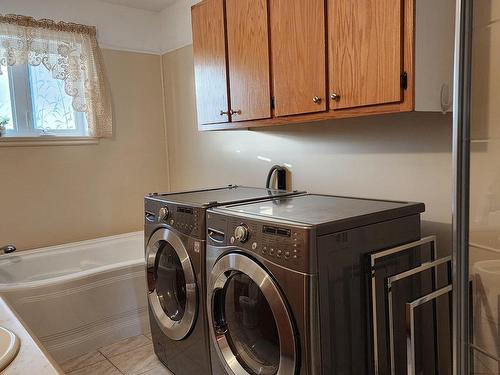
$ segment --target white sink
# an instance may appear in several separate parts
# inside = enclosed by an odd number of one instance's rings
[[[13,333],[4,328],[0,327],[0,372],[8,366],[13,360],[16,356],[19,350],[20,342],[17,336]]]

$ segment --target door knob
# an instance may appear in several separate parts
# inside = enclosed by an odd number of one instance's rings
[[[238,110],[234,111],[236,110],[231,110],[230,113],[232,115],[241,115],[242,111],[240,110]]]
[[[339,101],[340,99],[340,95],[336,93],[332,93],[331,95],[331,99],[334,101]]]
[[[228,115],[230,113],[227,111],[222,111],[221,109],[220,114],[220,116]]]
[[[322,101],[320,97],[316,96],[311,100],[314,102],[314,103],[319,105],[320,103],[321,105],[321,101]]]

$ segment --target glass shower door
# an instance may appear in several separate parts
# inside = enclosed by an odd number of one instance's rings
[[[470,106],[470,185],[468,266],[470,286],[468,298],[469,308],[469,366],[471,374],[500,374],[500,0],[475,0],[472,6],[472,18]]]

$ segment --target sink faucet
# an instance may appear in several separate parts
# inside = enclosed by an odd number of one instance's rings
[[[5,245],[7,246],[0,247],[0,255],[12,253],[12,252],[16,251],[16,247],[13,245]]]

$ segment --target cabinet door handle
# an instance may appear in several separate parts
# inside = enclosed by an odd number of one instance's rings
[[[314,102],[314,103],[319,105],[320,103],[321,105],[322,99],[320,97],[316,96],[311,100]]]
[[[240,110],[238,110],[234,111],[236,110],[231,110],[230,113],[232,115],[241,115],[242,111]]]
[[[333,101],[339,101],[340,99],[340,95],[336,93],[332,93],[331,96],[330,96]]]
[[[229,115],[229,112],[227,111],[222,111],[221,109],[220,114],[220,116]]]

